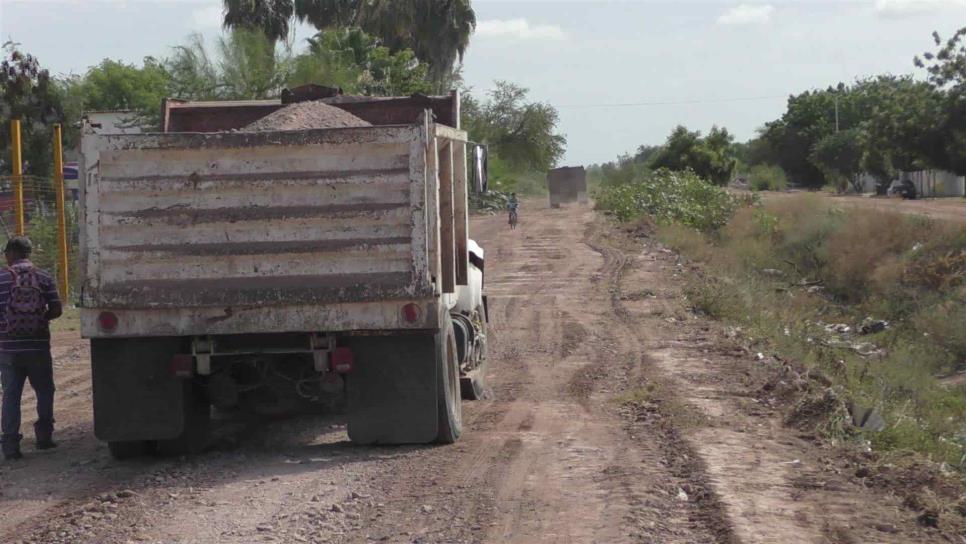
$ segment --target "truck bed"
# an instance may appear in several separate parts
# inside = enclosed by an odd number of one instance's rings
[[[119,326],[111,335],[132,336],[163,334],[231,334],[320,330],[363,330],[431,327],[436,313],[428,303],[419,323],[403,322],[399,303],[432,300],[438,292],[430,259],[438,259],[437,170],[435,156],[437,130],[427,121],[423,124],[282,132],[177,133],[92,136],[99,156],[96,164],[86,166],[88,178],[83,191],[83,250],[82,331],[86,336],[100,336],[94,314],[108,309],[118,316]],[[451,136],[458,131],[439,126]]]

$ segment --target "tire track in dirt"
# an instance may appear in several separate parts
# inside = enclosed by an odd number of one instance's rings
[[[895,502],[859,515],[858,529],[842,524],[845,503],[870,499],[848,483],[833,490],[817,484],[829,480],[806,443],[766,424],[769,414],[753,415],[747,380],[738,364],[723,358],[724,343],[690,319],[681,320],[680,287],[672,257],[654,249],[617,246],[589,208],[550,209],[530,201],[518,230],[508,231],[501,217],[473,217],[474,237],[486,248],[491,337],[488,399],[464,404],[464,437],[454,446],[359,448],[347,444],[344,424],[335,416],[316,416],[243,427],[236,446],[189,458],[116,464],[90,435],[89,366],[81,343],[65,349],[59,415],[69,430],[66,447],[50,456],[35,456],[16,468],[0,464],[0,540],[54,543],[327,542],[605,543],[846,542],[908,542],[921,535],[902,526],[898,533],[876,534],[872,520]],[[622,293],[640,286],[658,294],[624,301]],[[775,469],[774,464],[795,454],[803,467]],[[745,455],[760,444],[769,450]],[[789,479],[768,480],[777,473]]]
[[[647,355],[641,382],[643,397],[628,407],[629,429],[658,428],[666,462],[673,473],[692,484],[684,491],[699,504],[704,527],[726,528],[714,536],[721,542],[763,543],[944,542],[950,536],[920,528],[911,513],[904,514],[896,497],[870,489],[845,474],[818,439],[803,440],[798,431],[783,427],[781,414],[760,405],[755,394],[774,373],[730,341],[721,325],[690,314],[683,299],[684,276],[688,267],[668,251],[647,240],[631,242],[619,239],[609,241],[637,254],[621,279],[613,300],[640,339],[641,351]],[[621,292],[652,292],[650,296],[627,298]]]

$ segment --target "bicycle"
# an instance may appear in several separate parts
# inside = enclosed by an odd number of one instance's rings
[[[509,225],[512,231],[516,228],[518,221],[518,214],[516,210],[512,209],[509,212]]]

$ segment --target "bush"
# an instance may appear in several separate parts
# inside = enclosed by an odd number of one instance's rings
[[[662,224],[677,223],[703,231],[711,231],[724,225],[738,207],[737,199],[725,190],[714,186],[690,171],[678,172],[662,169],[652,172],[640,172],[633,181],[617,185],[608,185],[598,188],[595,193],[597,208],[612,214],[622,221],[628,221],[642,215],[649,215]]]
[[[787,188],[788,182],[784,170],[779,166],[762,164],[754,166],[750,169],[748,177],[751,190],[756,191],[783,191]]]

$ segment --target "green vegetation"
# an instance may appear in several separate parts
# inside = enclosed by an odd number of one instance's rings
[[[489,92],[486,100],[480,101],[468,93],[463,93],[462,108],[462,126],[468,132],[471,140],[488,145],[490,154],[489,169],[491,186],[497,190],[519,192],[523,194],[541,194],[546,192],[545,176],[547,171],[555,166],[564,153],[567,139],[555,131],[559,118],[557,110],[549,104],[528,100],[528,89],[503,81],[497,81],[493,90]]]
[[[80,310],[75,306],[65,306],[63,315],[50,323],[50,329],[52,333],[72,332],[76,332],[80,331]]]
[[[588,180],[592,187],[600,184],[609,185],[617,185],[629,182],[640,177],[646,177],[647,172],[663,169],[676,172],[691,172],[715,185],[722,186],[730,182],[737,166],[739,146],[735,145],[733,136],[725,129],[714,126],[704,138],[700,131],[691,131],[683,126],[678,126],[671,133],[664,144],[660,146],[641,145],[635,154],[619,157],[617,161],[589,167]]]
[[[632,171],[630,179],[601,184],[595,191],[596,208],[615,216],[622,221],[628,221],[647,214],[663,224],[677,223],[703,231],[711,231],[724,225],[739,205],[739,200],[723,189],[710,184],[690,170],[679,172],[663,169],[653,171],[637,168],[631,163],[626,167]]]
[[[945,137],[936,131],[943,93],[928,83],[916,81],[909,77],[881,76],[858,81],[851,85],[842,84],[823,90],[807,91],[789,98],[786,112],[780,119],[766,124],[760,131],[754,161],[780,165],[794,184],[814,188],[830,185],[844,188],[847,179],[857,172],[865,171],[877,176],[882,184],[888,183],[898,170],[916,170],[929,167],[946,168],[951,165],[935,152],[935,140]]]
[[[712,127],[707,137],[702,138],[700,132],[687,130],[685,126],[678,126],[671,134],[664,145],[652,153],[647,147],[639,152],[635,159],[642,160],[654,170],[663,168],[675,171],[691,170],[700,177],[718,186],[729,184],[736,165],[733,137],[725,128]]]
[[[860,144],[861,133],[859,129],[851,129],[828,135],[820,140],[813,146],[810,158],[811,162],[822,172],[826,180],[835,186],[839,192],[844,192],[850,183],[855,183],[863,169],[863,151]],[[856,191],[860,191],[860,187],[856,186]]]
[[[411,50],[393,52],[380,44],[376,38],[356,28],[347,28],[321,32],[308,40],[309,46],[307,53],[295,57],[293,71],[287,81],[288,87],[311,83],[340,87],[346,94],[359,94],[371,96],[407,96],[417,93],[429,94],[433,89],[428,79],[428,66],[418,61]]]
[[[750,188],[755,191],[782,191],[787,188],[788,182],[784,172],[780,167],[773,165],[759,164],[750,168],[748,177]]]
[[[752,178],[755,190],[773,190],[785,186],[780,180],[801,187],[816,189],[829,186],[843,192],[851,186],[857,191],[860,174],[869,173],[877,179],[879,192],[884,192],[900,171],[940,169],[966,176],[966,81],[966,27],[944,42],[934,33],[938,51],[915,59],[915,64],[926,71],[927,82],[908,76],[882,75],[789,96],[784,115],[759,129],[758,137],[744,143],[736,143],[726,129],[713,127],[706,137],[682,126],[676,127],[661,146],[640,145],[636,154],[622,157],[615,163],[595,167],[590,179],[598,181],[607,169],[620,169],[628,161],[650,169],[665,168],[677,171],[691,170],[718,186],[728,184],[736,173]],[[769,167],[769,176],[760,169],[753,177],[750,172],[758,166]]]
[[[65,119],[61,98],[55,81],[33,56],[21,51],[11,41],[3,44],[3,58],[0,64],[0,120],[0,174],[11,174],[10,147],[10,124],[7,119],[21,118],[22,160],[27,163],[24,174],[47,175],[52,167],[52,147],[49,127],[55,123],[63,123]]]
[[[840,189],[859,172],[867,172],[877,177],[881,191],[893,179],[897,171],[910,171],[933,168],[966,174],[966,67],[966,28],[962,28],[944,43],[937,33],[933,35],[938,51],[915,59],[915,65],[926,70],[928,81],[918,81],[910,77],[880,76],[790,96],[785,114],[779,119],[764,126],[753,146],[755,150],[752,164],[760,162],[780,165],[794,184],[809,187],[835,186]]]
[[[393,54],[410,50],[419,61],[428,65],[430,79],[437,84],[438,90],[445,90],[458,75],[454,70],[457,61],[461,61],[476,25],[476,16],[469,0],[315,0],[224,0],[225,12],[224,24],[226,28],[259,30],[273,43],[288,38],[291,21],[306,22],[323,31],[356,27],[377,38]]]
[[[777,352],[822,372],[854,402],[879,409],[887,422],[886,430],[866,434],[876,448],[883,450],[914,450],[966,471],[966,386],[944,387],[936,377],[966,369],[966,233],[961,228],[910,216],[855,210],[845,213],[809,195],[738,210],[731,222],[709,236],[675,223],[660,228],[660,236],[666,243],[705,266],[710,275],[694,280],[687,293],[694,309],[741,326],[752,337],[765,340]],[[857,332],[867,317],[888,321],[888,329],[863,335]],[[845,335],[828,330],[827,324],[847,324],[851,330]]]

